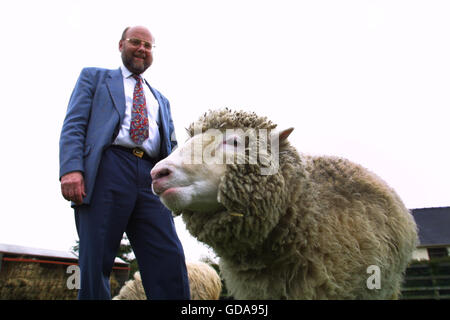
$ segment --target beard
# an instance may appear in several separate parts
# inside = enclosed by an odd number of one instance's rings
[[[134,74],[140,74],[146,71],[150,66],[152,62],[152,58],[150,53],[150,55],[141,55],[134,53],[127,53],[125,49],[120,56],[122,56],[122,60],[127,69]]]

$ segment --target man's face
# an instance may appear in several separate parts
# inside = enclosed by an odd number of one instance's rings
[[[154,40],[152,35],[146,28],[140,27],[133,27],[128,30],[124,40],[120,40],[119,45],[119,49],[121,53],[122,61],[129,71],[135,74],[140,74],[144,72],[153,62],[153,58],[151,48],[146,48],[143,41],[153,44]],[[136,39],[142,40],[138,45]],[[131,39],[131,41],[125,40],[126,39]]]

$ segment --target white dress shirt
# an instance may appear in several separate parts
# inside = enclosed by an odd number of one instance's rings
[[[140,76],[143,78],[143,86],[145,97],[149,123],[149,138],[144,141],[142,145],[138,145],[133,142],[129,134],[133,102],[133,95],[136,81],[132,76],[133,74],[122,64],[121,69],[123,77],[126,107],[123,121],[118,134],[113,144],[130,148],[139,147],[145,151],[150,157],[156,158],[159,156],[161,139],[159,132],[159,106],[158,102],[151,91],[142,73]]]

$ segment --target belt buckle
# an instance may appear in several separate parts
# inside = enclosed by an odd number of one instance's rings
[[[133,151],[133,155],[138,156],[136,157],[142,158],[144,154],[144,151],[138,148],[133,148],[132,153]]]

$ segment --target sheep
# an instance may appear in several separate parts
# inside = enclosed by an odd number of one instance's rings
[[[175,215],[181,215],[188,231],[200,241],[211,247],[219,258],[221,275],[230,294],[236,299],[389,299],[399,294],[403,276],[417,243],[417,228],[412,216],[394,190],[372,172],[346,159],[333,156],[315,156],[299,154],[287,139],[294,128],[276,131],[276,124],[251,112],[222,109],[208,111],[188,128],[190,139],[166,158],[157,163],[151,172],[153,191]]]
[[[186,262],[191,296],[191,300],[218,300],[222,290],[222,283],[220,278],[216,271],[209,265],[203,262]],[[120,290],[119,294],[112,299],[114,300],[146,300],[147,298],[142,283],[140,273],[138,270],[133,276],[133,280],[128,280]]]

